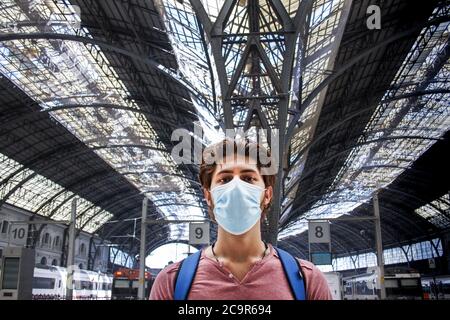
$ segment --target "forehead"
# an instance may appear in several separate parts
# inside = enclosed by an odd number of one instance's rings
[[[231,155],[224,158],[222,162],[217,164],[214,174],[217,174],[222,172],[235,171],[255,171],[259,173],[256,160],[242,155]]]

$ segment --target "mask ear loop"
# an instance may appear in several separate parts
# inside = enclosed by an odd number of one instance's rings
[[[267,225],[268,223],[268,215],[267,212],[264,216],[264,220],[263,223]],[[265,209],[266,211],[269,206],[270,205],[264,205],[263,203],[263,212]],[[264,194],[265,193],[267,189],[267,188],[268,187],[264,188],[263,192],[264,190]],[[265,241],[264,243],[266,246],[266,251],[267,249],[267,245]],[[264,202],[264,197],[263,200]]]

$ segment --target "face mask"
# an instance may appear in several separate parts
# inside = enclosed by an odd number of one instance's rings
[[[242,181],[237,175],[233,180],[225,184],[214,187],[211,191],[214,207],[214,212],[215,218],[219,225],[226,231],[235,235],[240,235],[250,230],[259,220],[261,216],[261,196],[265,189],[261,187]]]

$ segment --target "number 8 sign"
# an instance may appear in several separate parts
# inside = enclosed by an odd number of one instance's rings
[[[308,233],[309,243],[329,243],[330,241],[330,229],[329,222],[309,222],[308,227]]]
[[[210,230],[209,222],[195,223],[194,222],[189,224],[189,243],[192,244],[209,244],[210,238],[210,234],[209,230]]]

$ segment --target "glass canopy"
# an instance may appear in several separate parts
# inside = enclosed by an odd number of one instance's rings
[[[206,211],[190,181],[186,179],[167,148],[146,118],[139,103],[133,99],[100,47],[92,41],[79,41],[93,38],[88,29],[80,26],[79,12],[67,0],[34,2],[29,6],[20,1],[0,1],[0,32],[4,34],[56,34],[62,36],[48,39],[44,37],[25,37],[0,42],[0,73],[14,83],[75,136],[150,199],[166,219],[204,220]],[[423,28],[362,134],[328,191],[308,212],[281,231],[280,238],[298,234],[306,230],[306,219],[312,217],[334,217],[347,213],[370,199],[373,191],[387,186],[449,129],[449,99],[448,95],[450,66],[448,60],[433,73],[449,38],[450,22]],[[178,71],[157,64],[158,68],[188,88],[205,136],[200,138],[205,145],[223,137],[219,130],[223,117],[223,99],[211,47],[188,1],[162,0],[160,9],[178,64]],[[306,42],[301,51],[297,40],[288,109],[292,112],[287,120],[291,121],[297,105],[308,98],[333,69],[340,42],[348,16],[345,0],[315,0],[307,23]],[[62,219],[68,211],[65,205],[57,209],[41,205],[54,196],[63,201],[76,195],[26,168],[11,179],[0,191],[4,195],[27,176],[34,176],[8,198],[9,202],[53,218]],[[306,149],[314,136],[326,90],[313,97],[299,118],[301,124],[294,133],[291,146],[289,178],[285,180],[286,195],[283,205],[282,220],[293,210],[292,205],[307,156]],[[245,8],[248,0],[238,0],[232,13],[235,18],[225,25],[225,32],[232,41],[224,46],[225,71],[229,82],[243,54],[250,27]],[[260,29],[264,35],[263,48],[276,75],[280,75],[285,49],[280,31],[281,25],[270,1],[260,0]],[[111,214],[82,199],[79,207],[84,213],[79,222],[85,231],[93,232],[111,218]],[[252,83],[245,80],[252,71],[243,67],[243,77],[238,80],[233,94],[238,98],[253,90]],[[274,101],[269,99],[267,104],[262,104],[261,109],[270,127],[277,127],[278,115]],[[225,1],[221,0],[201,1],[211,21],[216,20]],[[22,165],[1,154],[0,174],[4,178],[19,169]],[[169,240],[186,240],[187,225],[173,223]],[[275,95],[277,91],[268,76],[261,76],[261,95]],[[289,16],[293,18],[302,1],[281,0]],[[246,109],[233,109],[233,120],[237,127],[244,127]],[[430,20],[444,14],[437,9]],[[267,75],[266,64],[258,66]],[[426,210],[419,209],[416,214],[424,215]]]
[[[41,1],[29,6],[19,1],[1,1],[0,6],[0,32],[13,34],[22,33],[33,35],[48,33],[62,35],[52,40],[38,37],[4,41],[0,43],[0,73],[11,81],[37,102],[42,109],[49,111],[50,116],[67,128],[71,133],[88,146],[118,172],[124,176],[153,202],[162,215],[169,219],[203,219],[205,213],[189,181],[183,175],[155,131],[145,117],[138,103],[130,98],[130,94],[99,46],[93,43],[72,40],[88,39],[92,38],[87,28],[80,28],[79,12],[67,1]],[[44,199],[60,191],[61,187],[52,184],[52,188],[46,187],[51,182],[37,175],[7,200],[33,210],[38,208]],[[87,220],[91,214],[97,216],[87,224],[83,226],[83,219],[78,222],[88,231],[94,231],[111,217],[111,213],[103,212],[86,201],[82,201],[79,210],[88,210],[82,218]],[[171,225],[171,239],[185,239],[187,235],[186,227],[182,225]],[[15,170],[21,165],[7,158],[2,163],[1,172],[2,178],[9,171]],[[71,212],[62,206],[57,213],[51,214],[51,209],[41,208],[40,212],[53,218],[59,218],[58,212]],[[20,193],[31,189],[34,193],[28,193],[26,197],[34,197],[31,202]],[[58,196],[62,199],[73,196],[69,190]],[[24,176],[16,176],[11,183],[20,180]],[[3,186],[3,195],[11,185]],[[159,66],[167,72],[178,72]],[[32,174],[26,170],[21,175]],[[118,106],[118,108],[110,108],[106,106]]]
[[[350,212],[362,203],[370,200],[373,192],[381,188],[386,188],[423,153],[449,130],[450,124],[449,96],[447,92],[450,88],[450,62],[441,60],[441,54],[446,48],[450,31],[450,22],[444,22],[423,29],[402,64],[388,90],[383,97],[358,141],[357,146],[352,149],[345,163],[326,194],[312,206],[311,210],[280,233],[280,239],[305,231],[307,227],[306,218],[335,217]],[[436,9],[430,19],[434,19],[445,13]],[[415,212],[423,216],[428,208],[421,208]]]

